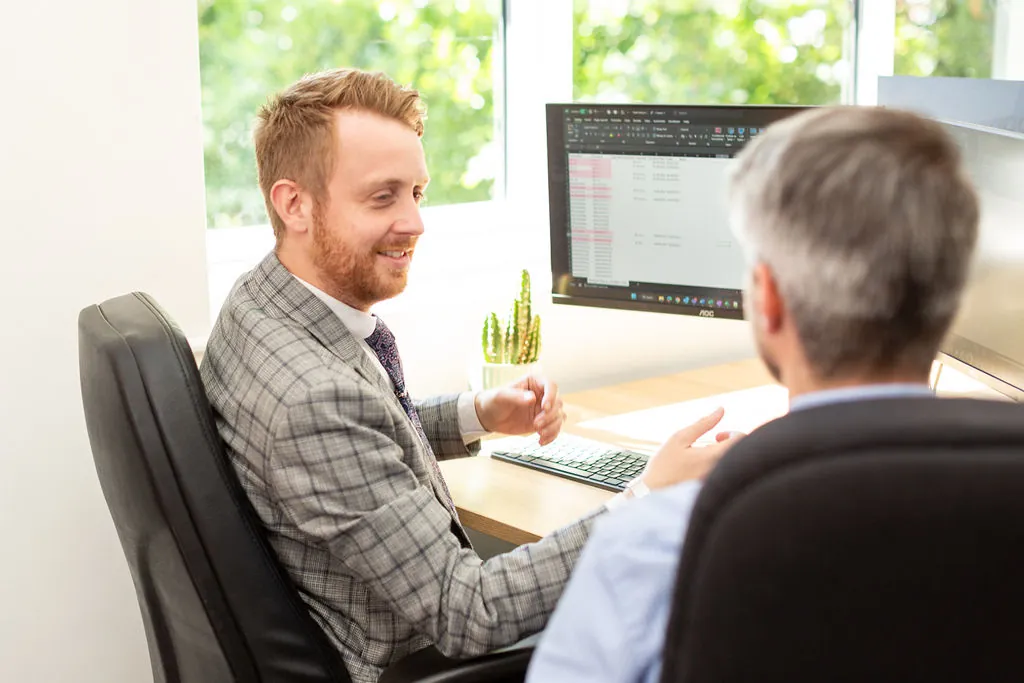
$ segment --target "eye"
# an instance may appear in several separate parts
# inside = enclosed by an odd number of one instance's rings
[[[414,197],[417,202],[423,202],[426,198],[425,194],[422,190],[416,189],[412,192]]]
[[[392,199],[393,195],[389,192],[376,195],[373,197],[374,201],[381,202],[386,202]]]

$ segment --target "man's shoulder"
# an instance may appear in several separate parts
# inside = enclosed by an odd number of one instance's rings
[[[257,385],[274,394],[284,403],[292,403],[315,386],[354,378],[355,371],[329,352],[311,332],[253,286],[251,274],[240,279],[223,305],[204,352],[202,375],[209,390],[221,385],[248,383]]]
[[[210,337],[205,358],[213,362],[226,360],[231,356],[260,356],[259,361],[269,360],[287,355],[301,355],[315,340],[299,323],[286,315],[270,298],[263,296],[256,285],[254,273],[247,273],[235,284],[220,311]]]

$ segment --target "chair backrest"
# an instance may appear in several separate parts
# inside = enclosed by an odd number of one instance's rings
[[[876,683],[922,681],[945,683],[1019,680],[1024,669],[1024,405],[965,399],[924,398],[830,405],[795,412],[757,430],[731,450],[709,476],[697,502],[684,544],[667,634],[661,681],[690,683],[783,682]]]
[[[146,631],[155,678],[160,683],[271,682],[333,683],[350,681],[340,657],[310,615],[264,537],[262,527],[227,460],[191,349],[180,330],[149,296],[135,292],[82,310],[79,319],[80,374],[86,421],[97,473],[134,581]]]

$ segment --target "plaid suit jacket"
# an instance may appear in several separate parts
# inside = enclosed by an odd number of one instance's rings
[[[593,515],[536,542],[483,562],[467,544],[461,527],[440,500],[424,446],[387,382],[344,325],[321,300],[299,283],[272,253],[234,286],[213,330],[201,366],[202,377],[234,469],[267,530],[270,541],[312,614],[338,648],[355,683],[376,681],[383,669],[407,654],[431,644],[450,657],[472,656],[512,643],[543,628],[588,535]],[[416,403],[424,429],[437,458],[469,456],[459,431],[456,394]]]

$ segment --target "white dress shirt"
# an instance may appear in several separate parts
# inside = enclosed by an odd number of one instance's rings
[[[296,279],[327,305],[353,335],[357,342],[389,384],[393,384],[385,369],[374,352],[365,340],[376,329],[376,316],[354,308],[329,295],[318,288],[293,275]],[[475,392],[462,392],[458,399],[458,413],[459,427],[464,443],[469,444],[488,434],[481,424],[475,408]]]

